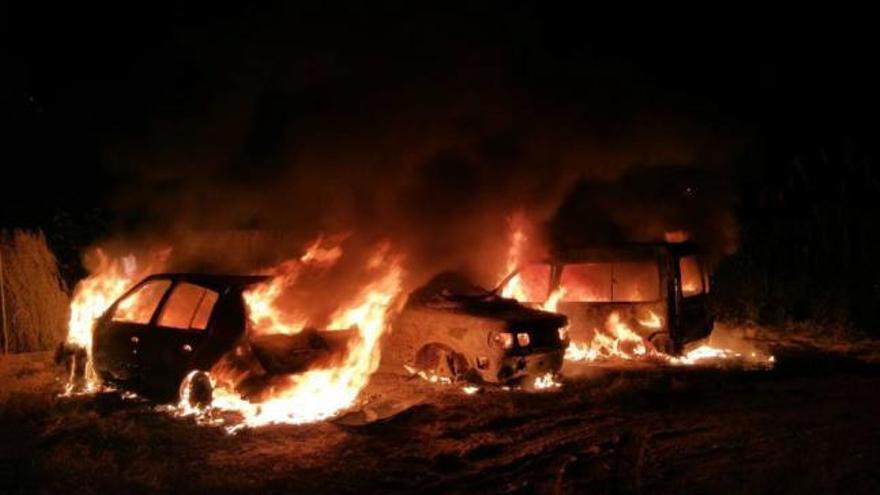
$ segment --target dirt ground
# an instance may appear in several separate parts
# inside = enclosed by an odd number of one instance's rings
[[[64,398],[57,395],[62,384],[48,354],[0,356],[0,493],[146,493],[164,491],[186,493],[620,493],[880,493],[880,364],[852,353],[801,348],[774,349],[778,363],[772,371],[729,368],[586,367],[568,365],[562,388],[540,393],[494,390],[467,396],[456,386],[438,386],[389,375],[376,375],[365,396],[417,404],[392,418],[358,427],[331,422],[299,426],[271,426],[230,435],[222,428],[196,425],[192,419],[173,417],[143,399],[124,399],[116,393]]]

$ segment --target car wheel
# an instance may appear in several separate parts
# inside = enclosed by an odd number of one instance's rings
[[[649,342],[653,345],[656,350],[667,355],[675,355],[676,353],[675,344],[667,332],[657,332],[648,337]]]
[[[421,349],[417,354],[415,363],[417,368],[426,372],[455,381],[463,378],[469,369],[466,358],[447,346],[440,344],[428,344]]]
[[[179,391],[179,401],[187,404],[191,407],[203,408],[211,404],[213,397],[213,386],[208,373],[200,370],[195,370],[191,372],[182,380]]]

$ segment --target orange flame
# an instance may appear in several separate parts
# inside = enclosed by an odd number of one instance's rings
[[[316,421],[333,416],[354,404],[360,392],[367,384],[371,375],[378,366],[381,355],[379,345],[380,338],[387,329],[389,316],[396,310],[403,278],[402,258],[392,253],[388,245],[384,245],[367,260],[365,270],[372,275],[371,281],[365,285],[351,303],[338,308],[331,317],[330,329],[356,329],[357,333],[348,344],[343,362],[327,368],[313,369],[297,375],[287,375],[268,398],[258,403],[250,402],[222,383],[215,389],[211,409],[234,411],[242,414],[243,422],[228,429],[234,431],[245,426],[258,426],[278,423],[297,424]],[[274,326],[265,327],[283,333],[297,333],[302,327],[299,322],[287,323],[277,317],[278,309],[274,304],[277,294],[273,292],[265,300],[253,294],[245,299],[252,314],[257,313],[259,317],[266,317]],[[292,284],[289,275],[282,282],[273,281],[269,286]],[[311,256],[308,252],[297,261],[302,263],[319,258]],[[340,250],[332,257],[324,258],[328,263],[342,255]],[[190,411],[181,403],[180,410],[184,412]]]
[[[536,390],[540,390],[553,389],[563,386],[557,381],[552,373],[547,373],[537,377],[533,380],[532,388]]]
[[[640,325],[644,327],[654,329],[658,329],[662,328],[663,324],[661,317],[654,312],[649,310],[647,318],[637,320]]]
[[[253,330],[256,334],[268,334],[272,333],[291,334],[299,333],[305,326],[308,318],[306,314],[292,314],[288,311],[279,310],[277,300],[286,289],[294,285],[305,267],[329,268],[334,265],[343,254],[341,246],[327,241],[322,237],[318,237],[300,258],[288,260],[265,273],[274,277],[268,283],[259,285],[243,293],[248,310]]]
[[[560,286],[551,293],[547,299],[541,306],[543,310],[551,312],[556,312],[557,310],[558,302],[565,296],[566,292],[566,287]]]
[[[506,265],[506,270],[502,277],[505,277],[518,268],[523,261],[524,254],[528,238],[525,233],[526,227],[526,220],[523,212],[516,212],[507,219],[510,232],[510,237]],[[502,290],[501,297],[512,298],[523,301],[526,297],[520,275],[518,274],[508,280]]]
[[[572,361],[592,361],[616,358],[624,360],[630,360],[659,354],[655,348],[645,339],[629,328],[627,324],[621,320],[619,314],[615,311],[610,314],[603,330],[594,330],[593,340],[584,344],[571,342],[566,350],[565,359]]]

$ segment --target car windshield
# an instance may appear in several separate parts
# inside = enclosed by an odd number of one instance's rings
[[[112,316],[112,321],[117,321],[141,324],[145,324],[149,323],[156,308],[171,282],[167,280],[151,280],[143,284],[117,303],[116,308]]]

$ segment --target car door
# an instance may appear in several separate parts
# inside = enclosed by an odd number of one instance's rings
[[[138,377],[141,371],[142,341],[154,317],[157,308],[171,285],[171,281],[164,279],[153,279],[142,282],[117,301],[103,316],[96,326],[95,339],[93,347],[95,361],[99,371],[115,379],[128,380]]]
[[[682,344],[694,341],[708,336],[712,329],[713,322],[708,309],[708,277],[704,267],[698,256],[694,255],[686,255],[677,258],[678,284],[678,304],[679,340]]]
[[[141,357],[142,366],[148,371],[150,381],[165,388],[173,388],[177,386],[184,375],[195,367],[194,360],[209,334],[209,327],[214,308],[220,294],[214,290],[190,282],[180,281],[174,284],[159,310],[154,322],[143,340],[143,349]]]

